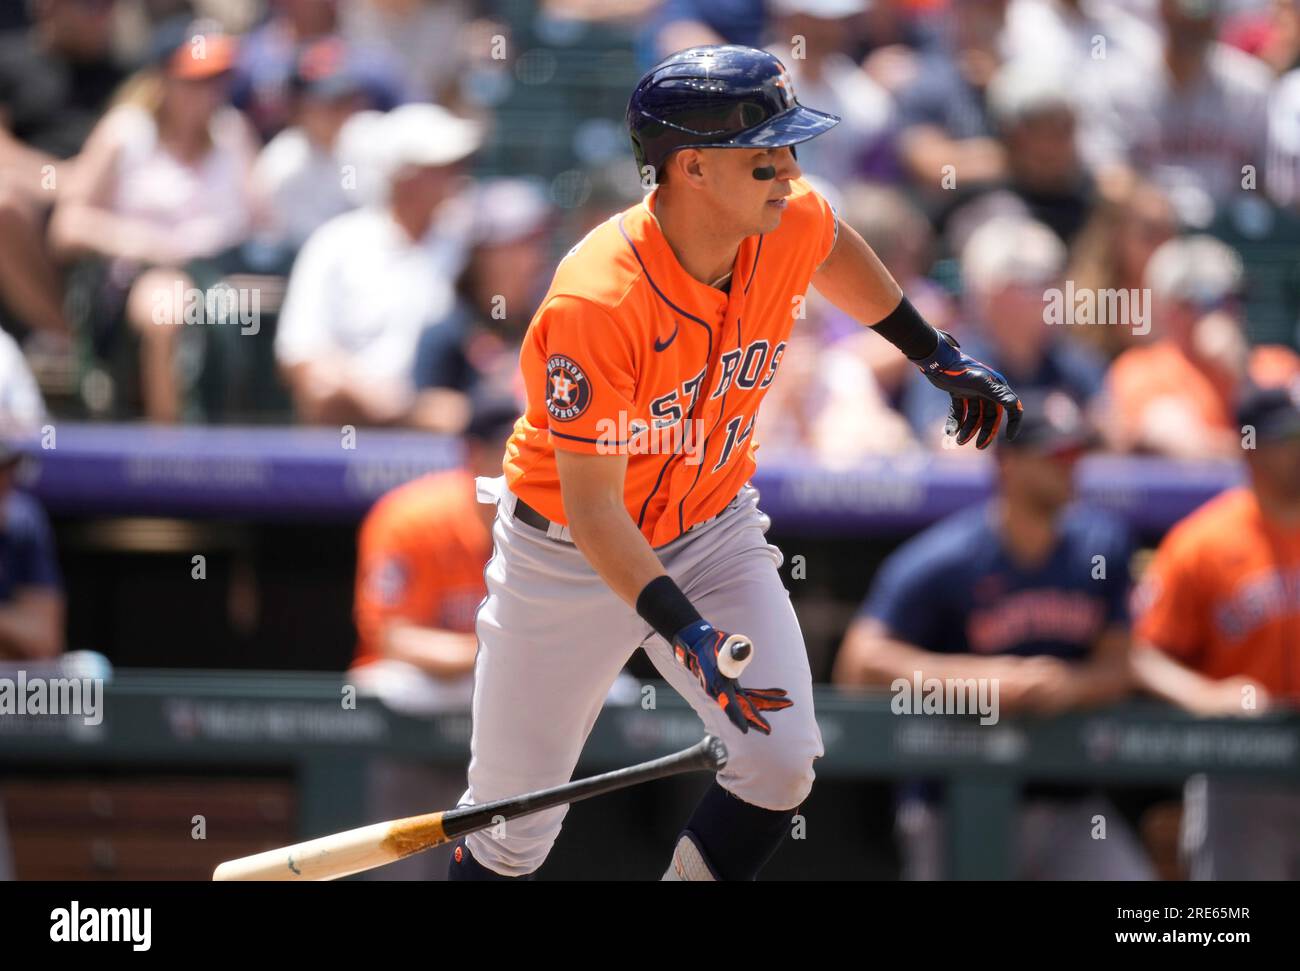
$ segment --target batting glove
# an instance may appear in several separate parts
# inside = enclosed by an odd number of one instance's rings
[[[931,384],[951,394],[951,407],[946,428],[947,434],[956,434],[957,445],[965,445],[977,432],[976,449],[985,449],[993,442],[1005,414],[1007,426],[1006,436],[1009,441],[1017,436],[1023,411],[1021,402],[1001,373],[960,352],[958,341],[945,331],[939,331],[940,339],[935,352],[930,357],[914,361]]]
[[[746,662],[752,652],[752,645],[747,638],[718,631],[705,621],[686,626],[672,640],[675,659],[695,675],[708,696],[716,701],[733,724],[744,734],[752,727],[769,736],[772,728],[759,712],[785,709],[793,705],[784,689],[746,689],[741,687],[737,679],[723,675],[718,666],[727,667]]]

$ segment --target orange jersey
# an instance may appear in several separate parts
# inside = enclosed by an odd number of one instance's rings
[[[1249,676],[1278,696],[1300,700],[1300,526],[1283,528],[1264,519],[1252,490],[1238,487],[1215,498],[1174,527],[1163,541],[1137,594],[1137,637],[1208,677]]]
[[[492,550],[491,533],[479,514],[473,476],[461,470],[426,475],[394,489],[379,500],[365,518],[360,531],[354,613],[359,639],[355,666],[378,659],[383,626],[398,619],[417,625],[460,632],[474,632],[476,610],[486,595],[483,572]]]
[[[549,519],[566,525],[554,449],[593,454],[625,452],[629,457],[624,496],[627,511],[654,548],[664,545],[693,525],[722,511],[755,469],[754,417],[779,365],[803,295],[836,239],[838,221],[828,203],[802,179],[791,182],[793,190],[776,231],[745,239],[739,248],[728,293],[690,277],[678,262],[653,215],[657,192],[597,227],[561,261],[548,294],[530,324],[520,356],[528,404],[505,451],[504,470],[509,489]]]
[[[1135,436],[1147,407],[1158,399],[1167,398],[1179,400],[1183,408],[1196,416],[1201,426],[1221,430],[1236,428],[1231,389],[1218,383],[1204,370],[1198,367],[1170,340],[1159,340],[1150,344],[1131,348],[1123,352],[1113,363],[1108,374],[1108,388],[1117,420],[1133,425],[1129,433]],[[1247,370],[1253,381],[1263,387],[1282,386],[1300,374],[1300,358],[1288,348],[1278,345],[1264,345],[1251,349]]]

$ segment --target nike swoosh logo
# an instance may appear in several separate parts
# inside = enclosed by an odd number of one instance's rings
[[[667,349],[674,341],[679,329],[679,322],[675,322],[674,330],[672,334],[667,340],[662,342],[657,337],[654,342],[654,351],[661,352]]]

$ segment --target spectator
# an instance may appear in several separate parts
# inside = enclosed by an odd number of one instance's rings
[[[0,331],[0,438],[7,432],[11,434],[27,434],[35,431],[45,419],[45,408],[37,382],[17,342],[4,331]]]
[[[1015,61],[1023,57],[1035,57],[1059,65],[1084,86],[1088,86],[1094,71],[1113,70],[1118,65],[1132,65],[1144,70],[1153,67],[1160,54],[1160,35],[1150,24],[1120,3],[1109,3],[1102,0],[1011,0],[1007,15],[1006,42],[1009,57]]]
[[[453,305],[452,283],[464,265],[466,245],[462,191],[464,162],[480,146],[480,126],[432,105],[405,105],[384,116],[375,135],[385,199],[332,219],[309,238],[293,267],[276,337],[276,356],[301,418],[314,423],[394,424],[409,421],[416,403],[415,362],[419,336],[426,326],[449,315]]]
[[[963,349],[1000,371],[1018,392],[1059,390],[1067,394],[1083,407],[1089,405],[1104,383],[1104,365],[1087,348],[1069,339],[1064,331],[1046,324],[1045,310],[1048,291],[1060,285],[1066,257],[1065,247],[1051,229],[1029,219],[1001,216],[984,224],[970,236],[963,248],[961,266],[966,289],[965,308],[970,320],[962,332]],[[914,375],[904,400],[904,410],[918,436],[933,443],[941,442],[949,402],[932,392],[920,374]]]
[[[1238,8],[1233,15],[1225,19],[1220,37],[1224,43],[1260,59],[1276,73],[1281,74],[1300,66],[1300,6],[1293,0],[1263,0],[1263,2],[1248,5],[1245,9]]]
[[[916,80],[920,54],[933,52],[941,43],[941,37],[936,25],[946,13],[943,5],[918,3],[913,0],[871,0],[858,25],[858,42],[856,54],[865,72],[892,95]]]
[[[1269,106],[1267,183],[1270,194],[1280,204],[1300,212],[1300,67],[1280,79],[1273,89]]]
[[[504,179],[482,185],[475,194],[471,253],[456,285],[457,302],[449,317],[426,328],[420,336],[415,362],[415,384],[420,393],[411,423],[436,431],[460,434],[468,418],[470,397],[483,392],[524,401],[517,361],[524,333],[548,283],[551,236],[555,221],[554,209],[546,195],[526,180]]]
[[[269,140],[290,122],[292,110],[291,82],[302,47],[338,33],[340,0],[270,0],[270,18],[249,33],[241,46],[232,85],[232,100],[235,106],[245,111],[264,140]],[[354,47],[355,69],[364,82],[369,97],[379,110],[387,110],[409,99],[397,68],[378,49]]]
[[[51,530],[40,504],[32,497],[16,489],[16,474],[23,457],[12,433],[0,431],[0,660],[46,660],[56,658],[64,649],[63,627],[65,604]]]
[[[15,489],[16,472],[23,458],[12,433],[6,429],[6,415],[0,411],[0,667],[55,659],[64,649],[65,600],[50,527],[40,504],[33,498]],[[3,805],[0,801],[0,881],[14,880],[14,869]],[[0,382],[4,375],[6,351],[0,347]],[[0,383],[0,397],[8,389]]]
[[[782,376],[772,386],[757,421],[756,439],[775,453],[783,453],[830,468],[849,468],[868,455],[895,455],[918,447],[906,420],[891,408],[875,379],[862,344],[869,338],[880,340],[877,335],[863,333],[828,342],[827,338],[811,336],[818,329],[826,331],[825,318],[832,308],[821,298],[811,294],[806,312],[808,317],[778,350]]]
[[[984,95],[1003,58],[1002,42],[1007,0],[965,0],[951,8],[949,22],[951,29],[944,41],[919,59],[912,81],[897,93],[902,130],[896,144],[905,173],[933,205],[949,205],[949,190],[956,186],[963,190],[1003,179],[1006,174],[1006,151],[995,136],[995,128]]]
[[[317,228],[330,219],[353,208],[355,201],[345,188],[345,160],[339,156],[339,135],[350,116],[370,106],[363,82],[349,61],[350,52],[338,38],[327,38],[307,44],[301,52],[291,82],[292,124],[273,138],[262,150],[254,171],[255,182],[269,209],[265,240],[294,253]]]
[[[479,399],[466,438],[466,465],[463,469],[427,475],[395,489],[380,499],[364,519],[359,536],[355,608],[358,642],[356,658],[349,673],[360,692],[380,696],[391,707],[414,714],[469,709],[477,644],[475,626],[476,610],[487,594],[483,573],[493,547],[492,529],[495,507],[477,503],[474,477],[499,475],[505,443],[520,412],[513,400]],[[427,810],[430,805],[454,805],[463,790],[463,773],[384,759],[371,771],[371,815],[375,818],[396,818]],[[445,879],[450,846],[384,869],[385,879]]]
[[[1108,96],[1117,86],[1146,84],[1163,70],[1161,35],[1154,27],[1123,5],[1096,0],[1011,0],[1007,15],[1006,44],[1009,62],[1031,61],[1056,72],[1058,76],[1068,80],[1079,122],[1078,137],[1079,150],[1089,168],[1094,169],[1114,150]]]
[[[900,679],[910,687],[916,678],[990,684],[994,716],[1023,713],[1049,715],[1115,702],[1129,691],[1128,562],[1131,550],[1124,526],[1093,510],[1071,506],[1075,463],[1090,442],[1081,413],[1065,395],[1027,398],[1020,437],[997,448],[997,495],[990,503],[956,513],[905,544],[884,563],[858,619],[851,625],[836,661],[834,680],[842,686],[887,685]],[[1029,785],[1022,794],[1014,870],[1018,879],[1151,879],[1150,867],[1117,810],[1100,792],[1085,786]],[[931,782],[912,782],[902,792],[897,816],[906,879],[942,879],[946,821],[937,787]],[[1109,823],[1106,840],[1092,838],[1093,819],[1100,813]]]
[[[1154,77],[1132,78],[1116,74],[1109,97],[1110,113],[1108,128],[1116,134],[1111,163],[1127,162],[1140,175],[1151,178],[1170,192],[1183,220],[1191,225],[1206,226],[1216,205],[1226,204],[1242,189],[1248,165],[1258,171],[1264,162],[1268,92],[1272,79],[1270,70],[1257,59],[1216,41],[1219,0],[1160,0],[1160,11],[1166,34],[1162,68]]]
[[[664,0],[650,17],[638,46],[641,60],[647,67],[674,52],[696,46],[718,44],[736,44],[758,48],[763,42],[768,20],[765,0]]]
[[[55,211],[50,232],[57,250],[67,257],[95,257],[94,317],[86,327],[101,355],[118,342],[117,331],[123,319],[140,343],[140,374],[144,414],[153,421],[178,421],[182,403],[182,382],[177,370],[177,348],[194,287],[193,262],[227,253],[247,238],[254,216],[251,172],[256,150],[255,136],[241,115],[227,105],[225,94],[235,50],[234,38],[219,34],[192,34],[193,29],[173,22],[161,28],[155,40],[154,67],[137,76],[124,103],[112,109],[92,132],[74,174]]]
[[[987,190],[1007,192],[1022,204],[1028,215],[1052,229],[1067,245],[1072,244],[1093,210],[1095,192],[1092,180],[1083,165],[1075,140],[1077,104],[1068,82],[1056,66],[1035,60],[1009,63],[1001,68],[990,84],[987,95],[990,111],[1006,151],[1006,179],[987,186]]]
[[[1173,238],[1180,231],[1177,215],[1167,195],[1151,182],[1133,181],[1121,197],[1101,201],[1074,244],[1069,275],[1079,290],[1094,293],[1106,291],[1137,293],[1145,286],[1145,270],[1152,255],[1160,245]],[[1075,336],[1086,340],[1109,360],[1132,344],[1132,326],[1094,326],[1075,331]]]
[[[62,286],[45,239],[46,219],[67,171],[59,163],[76,155],[123,75],[109,50],[109,27],[115,0],[39,0],[31,4],[33,26],[0,33],[0,302],[11,317],[7,322],[20,332],[28,330],[67,339],[71,332],[62,306]]]
[[[1202,717],[1245,716],[1300,704],[1300,473],[1300,382],[1288,388],[1260,390],[1245,397],[1237,413],[1238,424],[1254,431],[1254,447],[1244,451],[1250,483],[1216,497],[1173,528],[1161,544],[1135,599],[1139,611],[1134,666],[1142,687]],[[1183,846],[1193,880],[1300,880],[1300,786],[1256,783],[1248,778],[1200,777],[1187,781],[1183,818]]]
[[[1250,348],[1243,333],[1239,305],[1243,268],[1235,252],[1214,238],[1200,235],[1169,240],[1150,257],[1145,282],[1151,293],[1153,329],[1141,345],[1129,348],[1115,360],[1107,377],[1108,429],[1114,448],[1188,458],[1227,457],[1237,454],[1241,435],[1232,422],[1238,396],[1247,379],[1261,386],[1277,386],[1300,374],[1300,358],[1292,350],[1273,344]]]
[[[887,180],[898,178],[892,150],[893,129],[896,123],[892,97],[863,71],[848,54],[855,47],[856,25],[867,6],[866,0],[775,0],[771,6],[776,16],[773,35],[780,40],[770,48],[786,66],[802,99],[842,118],[841,123],[822,137],[799,146],[799,163],[805,172],[836,185],[844,185],[859,174]]]
[[[340,33],[351,43],[374,54],[399,73],[401,88],[412,101],[428,101],[450,105],[458,102],[458,86],[472,51],[466,50],[467,30],[470,23],[471,4],[464,0],[352,0],[340,8]],[[430,51],[437,51],[440,56],[430,56]]]
[[[900,190],[866,183],[846,186],[840,208],[840,217],[860,234],[886,266],[923,317],[935,327],[949,331],[953,326],[955,310],[951,295],[926,275],[934,261],[934,234],[925,216]],[[826,308],[833,321],[831,329],[852,338],[854,349],[862,355],[882,393],[891,404],[898,404],[915,366],[872,329],[863,327],[834,308]]]

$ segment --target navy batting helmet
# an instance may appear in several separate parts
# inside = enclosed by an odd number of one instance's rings
[[[765,148],[791,146],[814,137],[839,123],[839,117],[807,108],[796,101],[790,76],[778,58],[762,50],[736,45],[693,47],[670,55],[646,73],[637,85],[629,102],[626,119],[639,168],[651,165],[656,171],[673,152],[686,147]]]

